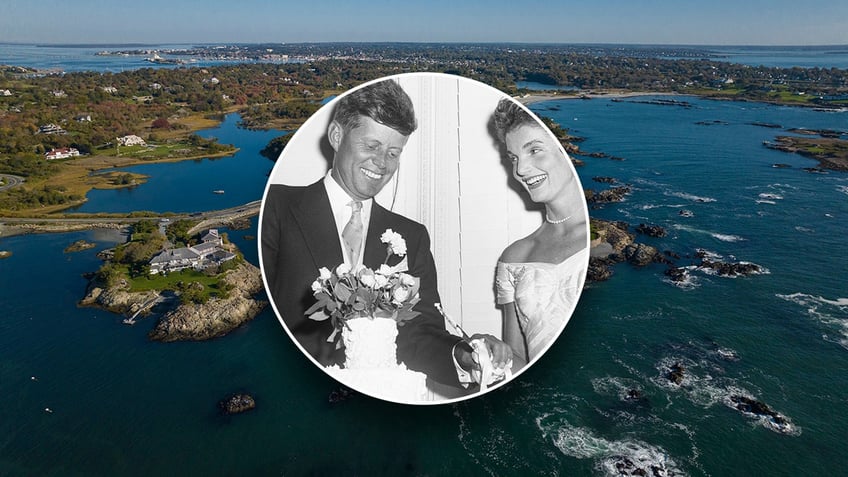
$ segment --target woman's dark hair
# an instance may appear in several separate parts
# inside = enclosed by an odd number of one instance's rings
[[[366,116],[383,125],[391,128],[408,137],[418,127],[412,102],[407,94],[395,80],[385,80],[367,86],[342,97],[337,103],[334,111],[333,120],[338,122],[342,127],[344,131],[349,131],[359,126],[360,117]]]
[[[529,113],[517,103],[509,98],[502,98],[499,102],[493,114],[493,119],[494,127],[497,138],[501,143],[505,143],[505,136],[513,130],[525,124],[530,124],[539,128],[539,123],[534,116]]]

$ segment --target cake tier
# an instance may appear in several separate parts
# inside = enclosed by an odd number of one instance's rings
[[[342,340],[345,347],[345,360],[344,367],[349,370],[360,369],[391,368],[397,366],[397,355],[396,338],[398,333],[397,324],[392,318],[355,318],[346,321],[342,331]]]

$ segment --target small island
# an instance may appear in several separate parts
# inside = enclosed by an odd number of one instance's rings
[[[142,220],[133,225],[128,242],[100,254],[106,263],[96,272],[91,274],[88,290],[80,305],[100,307],[125,316],[124,323],[131,324],[148,315],[155,314],[159,316],[158,322],[148,335],[151,340],[167,342],[185,340],[206,340],[225,335],[256,316],[268,303],[253,297],[263,288],[259,269],[245,260],[235,246],[216,229],[209,229],[199,234],[192,233],[195,222],[187,220],[159,223],[149,220]]]
[[[89,249],[96,247],[95,243],[88,242],[84,240],[77,240],[68,246],[64,249],[64,253],[70,253],[77,252]]]
[[[791,153],[795,153],[819,161],[819,168],[839,171],[848,171],[848,140],[842,139],[840,135],[830,131],[807,131],[805,137],[795,136],[778,136],[774,142],[764,142],[765,147]]]

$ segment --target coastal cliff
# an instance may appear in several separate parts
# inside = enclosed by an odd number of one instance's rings
[[[262,289],[260,270],[249,262],[244,262],[237,267],[227,272],[222,281],[233,287],[228,298],[211,298],[208,302],[200,304],[192,303],[182,304],[161,317],[155,327],[148,335],[151,340],[167,342],[186,340],[206,340],[225,335],[247,321],[251,320],[267,305],[266,301],[254,299],[253,295]]]

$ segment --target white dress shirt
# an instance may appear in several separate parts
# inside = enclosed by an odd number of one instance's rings
[[[352,214],[352,209],[350,205],[353,200],[341,187],[331,175],[329,170],[324,179],[324,183],[328,196],[336,225],[339,243],[343,245],[342,233]],[[362,207],[360,214],[363,226],[363,234],[360,246],[358,263],[353,264],[347,252],[346,247],[342,247],[344,260],[346,264],[350,265],[353,270],[362,264],[366,240],[370,219],[372,203],[374,198],[362,201]]]

